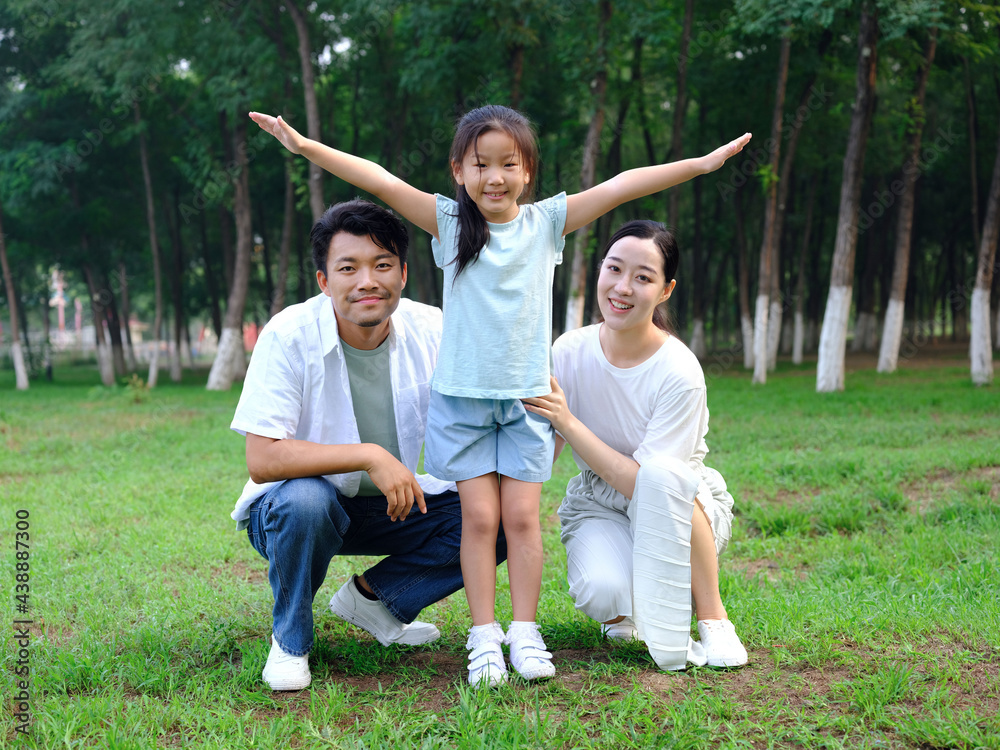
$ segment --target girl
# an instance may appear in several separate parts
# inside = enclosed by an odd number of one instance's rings
[[[466,647],[470,648],[469,681],[472,685],[495,685],[508,680],[501,644],[509,644],[512,667],[526,679],[551,677],[555,670],[535,622],[542,572],[542,549],[539,513],[541,484],[550,477],[554,439],[549,421],[528,412],[519,399],[549,394],[549,340],[551,328],[551,290],[555,264],[560,263],[565,236],[621,204],[717,169],[749,141],[749,133],[704,157],[629,171],[577,195],[561,194],[536,204],[525,203],[538,176],[538,150],[533,128],[523,115],[507,107],[490,105],[469,112],[460,120],[450,153],[450,166],[457,193],[456,200],[420,191],[371,162],[304,138],[280,118],[252,112],[249,116],[293,153],[300,153],[338,177],[374,195],[431,235],[434,260],[444,271],[444,327],[429,409],[425,448],[425,470],[440,478],[456,481],[462,505],[461,565],[473,624]],[[496,577],[495,542],[501,521],[506,535],[513,621],[505,636],[494,615]]]
[[[729,542],[733,501],[720,474],[704,465],[708,419],[704,376],[697,358],[670,332],[657,307],[672,295],[679,258],[673,235],[662,223],[635,220],[622,226],[610,240],[597,282],[597,295],[604,323],[564,333],[553,346],[554,376],[550,395],[524,400],[529,411],[547,418],[558,432],[556,453],[567,442],[582,473],[570,481],[560,512],[570,591],[578,608],[602,623],[606,637],[644,640],[657,664],[664,669],[682,669],[690,662],[718,667],[742,666],[748,655],[728,618],[719,593],[717,556]],[[697,612],[700,645],[689,639],[692,594]]]

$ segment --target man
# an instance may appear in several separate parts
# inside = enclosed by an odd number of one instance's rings
[[[440,637],[435,625],[414,620],[420,610],[462,588],[460,563],[461,511],[455,486],[426,474],[414,476],[424,437],[431,378],[441,335],[441,310],[399,298],[406,281],[407,232],[398,217],[367,201],[355,200],[330,207],[312,228],[311,243],[320,295],[282,311],[267,324],[256,345],[231,429],[246,436],[246,456],[250,479],[232,514],[256,550],[269,561],[269,579],[274,597],[272,645],[262,677],[273,690],[299,690],[311,683],[307,656],[313,645],[313,601],[334,555],[389,555],[359,576],[352,576],[330,600],[331,612],[371,633],[382,644],[422,645]],[[506,557],[502,535],[497,544],[498,563]]]

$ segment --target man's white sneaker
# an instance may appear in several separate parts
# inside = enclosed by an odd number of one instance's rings
[[[602,624],[601,629],[602,635],[606,638],[611,640],[634,641],[639,641],[639,635],[636,627],[631,618],[627,617],[618,622],[611,624]]]
[[[311,682],[311,676],[308,664],[308,656],[294,656],[284,651],[272,635],[272,644],[268,658],[262,674],[263,680],[275,691],[285,691],[300,690],[309,686]]]
[[[748,654],[740,639],[736,633],[733,624],[728,620],[699,620],[697,625],[708,666],[719,667],[739,667],[748,663]]]
[[[539,631],[538,625],[533,622],[513,622],[507,632],[506,641],[510,647],[510,659],[513,667],[525,680],[546,679],[555,675],[555,667],[551,662],[552,654],[548,651]]]
[[[392,644],[411,645],[420,645],[432,642],[440,637],[438,629],[432,624],[416,621],[409,624],[404,624],[393,616],[380,601],[367,599],[359,592],[353,575],[348,582],[338,590],[329,603],[332,613],[372,634],[384,647]]]
[[[494,622],[487,626],[471,628],[466,646],[469,650],[468,683],[475,688],[484,687],[495,687],[508,681],[508,672],[501,647],[505,638],[503,630],[498,623]]]

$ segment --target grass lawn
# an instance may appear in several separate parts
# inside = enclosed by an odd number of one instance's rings
[[[264,563],[228,516],[246,478],[242,439],[227,429],[239,394],[205,392],[203,372],[171,385],[165,371],[158,389],[102,388],[92,369],[57,370],[55,383],[34,382],[27,394],[14,391],[12,373],[0,371],[0,519],[4,619],[0,747],[81,748],[195,747],[200,748],[1000,748],[1000,497],[1000,388],[974,389],[963,361],[878,376],[871,370],[849,372],[845,393],[817,395],[813,368],[783,366],[760,388],[739,368],[709,368],[710,463],[725,476],[737,501],[734,539],[722,560],[722,596],[750,652],[751,664],[742,670],[660,673],[641,646],[609,646],[595,624],[575,611],[568,592],[555,512],[574,467],[565,453],[543,497],[546,562],[539,619],[559,670],[551,681],[472,693],[464,687],[467,606],[461,593],[424,611],[422,618],[437,623],[444,637],[431,647],[384,647],[326,611],[329,596],[365,560],[336,558],[316,603],[317,644],[311,659],[313,685],[300,693],[272,693],[259,679],[267,655],[271,600]],[[18,592],[16,531],[20,520],[29,577]],[[501,574],[500,619],[510,621],[505,566]],[[26,666],[31,680],[26,691],[16,670]]]

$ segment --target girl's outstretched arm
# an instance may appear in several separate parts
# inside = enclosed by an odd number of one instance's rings
[[[749,132],[705,156],[625,171],[614,177],[581,193],[568,196],[565,235],[590,223],[617,206],[640,197],[658,192],[696,177],[719,169],[727,159],[742,150],[751,137]]]
[[[393,175],[376,163],[329,147],[301,135],[281,118],[251,111],[248,115],[265,131],[271,134],[292,153],[300,154],[337,177],[377,197],[409,221],[423,229],[436,238],[438,233],[436,218],[436,201],[434,195],[419,190]]]

